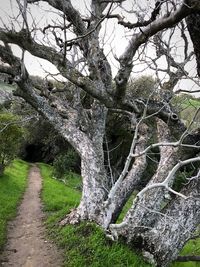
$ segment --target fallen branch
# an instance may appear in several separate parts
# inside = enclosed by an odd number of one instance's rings
[[[178,262],[182,262],[195,261],[200,261],[200,256],[188,255],[184,256],[178,256],[176,260],[174,261]]]

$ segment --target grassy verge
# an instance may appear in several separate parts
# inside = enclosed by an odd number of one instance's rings
[[[181,255],[195,255],[199,256],[200,254],[200,238],[199,238],[195,240],[189,240],[183,249],[181,253]],[[200,267],[200,262],[181,262],[179,263],[177,262],[173,264],[172,267]]]
[[[108,267],[112,266],[123,267],[145,267],[150,266],[142,261],[141,257],[139,256],[128,247],[122,243],[114,243],[107,239],[106,239],[104,234],[96,225],[89,223],[84,223],[78,226],[72,226],[70,225],[62,228],[58,227],[57,222],[63,218],[63,216],[73,208],[77,206],[80,199],[81,192],[75,188],[80,188],[80,177],[73,176],[69,176],[67,180],[67,186],[63,183],[51,178],[51,174],[52,170],[50,166],[44,164],[40,164],[41,172],[44,179],[43,182],[43,189],[42,196],[45,209],[47,213],[47,226],[50,234],[64,250],[65,256],[65,260],[64,267],[84,267],[88,266],[97,267]],[[200,239],[189,241],[181,252],[181,255],[200,255]],[[200,267],[200,262],[192,262],[178,263],[179,262],[172,264],[172,267]],[[131,207],[134,195],[127,203],[122,212],[123,215]],[[122,217],[118,219],[121,221]]]
[[[5,245],[6,237],[6,230],[8,221],[13,218],[16,214],[16,209],[18,205],[22,195],[24,192],[26,185],[27,176],[29,167],[28,168],[28,164],[23,161],[19,160],[15,160],[11,165],[6,168],[5,172],[0,178],[0,250],[2,250],[4,243]]]
[[[66,226],[61,228],[57,226],[57,222],[71,209],[78,205],[80,198],[81,192],[76,189],[80,183],[80,178],[73,176],[74,177],[69,176],[67,180],[67,186],[63,183],[51,178],[51,167],[44,164],[40,164],[41,172],[43,179],[43,186],[42,197],[45,210],[47,213],[47,226],[50,234],[64,250],[65,258],[64,266],[69,267],[84,267],[88,266],[97,267],[108,267],[112,266],[119,267],[145,267],[150,266],[142,261],[141,257],[136,254],[126,245],[122,243],[114,243],[107,239],[101,229],[92,223],[83,223],[77,226]]]

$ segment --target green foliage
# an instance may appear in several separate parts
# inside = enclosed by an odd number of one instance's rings
[[[46,223],[51,237],[63,248],[65,259],[64,266],[69,267],[84,267],[88,266],[95,267],[101,267],[103,266],[108,267],[112,266],[123,267],[127,266],[132,267],[144,267],[151,266],[142,261],[141,257],[138,255],[130,248],[122,242],[113,242],[106,238],[102,230],[97,226],[91,223],[83,223],[77,226],[69,225],[61,228],[57,224],[70,209],[75,208],[78,204],[81,196],[80,192],[74,189],[74,179],[70,182],[70,177],[68,178],[69,184],[66,185],[57,180],[51,178],[52,168],[44,164],[40,164],[41,172],[43,178],[43,186],[42,197],[45,209],[48,213],[48,217]],[[80,183],[80,177],[75,181]]]
[[[182,94],[175,96],[172,101],[174,105],[179,106],[181,107],[179,108],[186,108],[190,106],[196,107],[200,107],[200,100],[196,98],[194,98],[190,95],[186,94]]]
[[[28,161],[35,162],[53,163],[54,160],[57,156],[58,155],[63,153],[67,151],[71,146],[53,127],[47,120],[45,120],[41,117],[37,120],[32,120],[26,124],[26,132],[27,132],[23,148],[21,155],[22,158]],[[29,150],[31,147],[31,151]]]
[[[0,116],[0,163],[2,167],[3,167],[8,164],[14,159],[18,152],[20,147],[20,145],[24,131],[22,126],[20,126],[19,121],[20,121],[19,117],[12,115],[14,114],[8,113],[1,113]]]
[[[188,164],[188,165],[183,167],[177,172],[176,177],[174,181],[173,188],[176,191],[180,191],[184,185],[188,183],[188,179],[186,179],[194,176],[197,175],[197,170],[199,169],[200,165],[200,163],[198,162],[197,162],[195,163]]]
[[[53,169],[53,174],[56,178],[60,179],[64,177],[64,176],[70,172],[75,171],[77,167],[79,159],[78,155],[73,149],[69,149],[66,153],[67,154],[61,154],[56,157],[53,163],[54,171]]]
[[[9,220],[13,218],[16,214],[16,209],[18,204],[25,189],[26,185],[27,176],[29,167],[28,168],[28,164],[20,160],[15,160],[14,162],[7,167],[6,167],[5,171],[0,180],[0,250],[2,250],[4,243],[5,245],[6,237],[6,229],[8,221]]]
[[[192,255],[199,256],[200,254],[200,238],[197,239],[188,241],[184,247],[181,253],[181,255],[189,255],[194,256]],[[200,262],[177,262],[171,265],[173,266],[170,267],[198,267],[200,266]]]
[[[179,192],[183,186],[185,184],[189,181],[186,180],[187,174],[188,173],[182,172],[178,172],[176,176],[176,178],[174,182],[173,187],[174,190]],[[188,177],[190,177],[189,175]]]

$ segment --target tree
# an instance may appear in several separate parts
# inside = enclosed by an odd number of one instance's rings
[[[0,126],[1,124],[0,134],[0,175],[2,174],[4,170],[6,165],[10,163],[16,156],[19,151],[20,145],[24,131],[23,132],[23,128],[20,124],[21,122],[18,117],[10,113],[1,113],[0,116]]]
[[[83,190],[80,204],[61,223],[77,223],[83,220],[89,220],[98,223],[114,239],[121,236],[149,253],[157,265],[164,267],[174,260],[185,243],[193,234],[200,221],[200,183],[198,162],[200,161],[199,152],[199,131],[192,132],[190,127],[198,114],[199,108],[188,128],[182,123],[170,101],[180,80],[194,78],[188,70],[188,65],[194,56],[186,29],[185,18],[200,10],[200,3],[196,0],[155,1],[152,9],[145,0],[143,8],[135,1],[132,10],[132,22],[127,21],[124,16],[129,14],[130,10],[126,11],[126,1],[121,0],[93,0],[88,3],[85,13],[81,13],[69,0],[46,0],[48,7],[59,16],[39,29],[37,20],[31,16],[31,6],[40,7],[40,0],[26,0],[22,3],[17,0],[22,20],[21,24],[12,23],[10,27],[4,24],[0,30],[0,55],[2,63],[0,71],[9,74],[18,86],[16,94],[24,99],[38,111],[73,147],[81,157],[81,173],[83,180]],[[107,118],[111,114],[119,114],[128,121],[133,138],[122,172],[113,180],[111,162],[108,157],[111,152],[106,137]],[[60,81],[60,86],[53,87],[45,80],[34,80],[28,73],[24,59],[26,51],[55,65],[60,75],[65,78],[66,82]],[[115,54],[111,45],[110,50],[114,57],[106,53],[106,40],[102,31],[110,21],[115,21],[116,27],[123,27],[128,33],[127,46],[120,57]],[[146,84],[145,93],[128,95],[127,90],[132,71],[134,73],[139,62],[154,73],[156,85]],[[141,180],[148,164],[147,158],[151,156],[154,152],[157,168],[147,184],[137,195],[132,206],[121,223],[115,223],[124,205]],[[173,187],[177,172],[192,163],[196,166],[188,179],[188,183],[182,187],[180,192],[175,191]],[[18,45],[22,50],[22,57],[18,58],[11,49],[11,44]],[[119,65],[116,75],[113,75],[111,60],[115,60]],[[173,39],[180,35],[180,55],[178,51],[179,46]],[[198,85],[198,79],[193,80]],[[16,22],[20,18],[16,15]]]

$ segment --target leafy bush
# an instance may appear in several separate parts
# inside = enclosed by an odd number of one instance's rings
[[[20,118],[10,113],[1,113],[0,116],[0,174],[2,174],[6,165],[8,165],[16,156],[20,148],[21,141],[23,136],[24,132],[23,128],[20,123]]]
[[[60,179],[64,177],[64,176],[70,172],[75,171],[78,169],[78,165],[79,159],[78,155],[73,149],[69,149],[66,154],[61,154],[56,157],[53,163],[54,170],[53,168],[53,174],[56,178]]]

